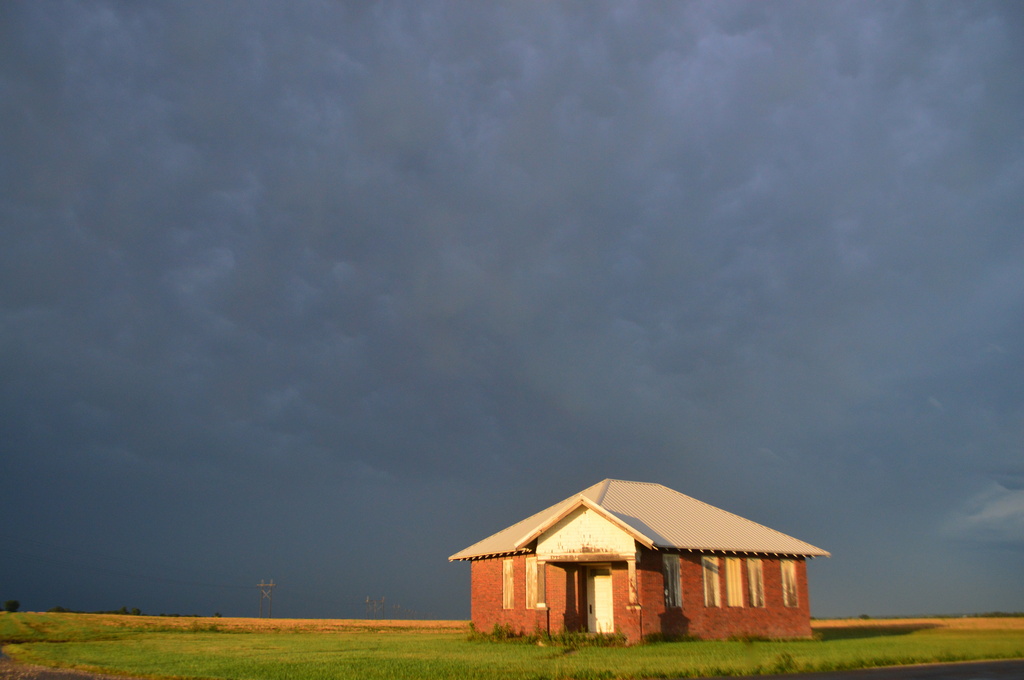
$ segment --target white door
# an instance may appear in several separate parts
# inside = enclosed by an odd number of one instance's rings
[[[613,610],[612,579],[610,567],[593,567],[588,570],[587,590],[588,612],[588,631],[598,633],[614,633]]]

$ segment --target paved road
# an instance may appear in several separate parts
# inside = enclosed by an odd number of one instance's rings
[[[1024,680],[1024,659],[1003,661],[969,662],[949,664],[931,664],[838,672],[761,676],[755,676],[760,680]],[[709,680],[738,680],[735,678],[714,678]]]

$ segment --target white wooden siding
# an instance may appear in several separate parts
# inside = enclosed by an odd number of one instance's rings
[[[636,549],[634,540],[631,536],[599,514],[586,507],[580,507],[564,517],[538,538],[537,551],[538,556],[590,553],[634,554]]]

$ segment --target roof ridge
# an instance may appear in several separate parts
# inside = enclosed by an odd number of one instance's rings
[[[627,484],[631,484],[653,486],[660,486],[667,489],[663,484],[656,482],[651,482],[632,480],[627,480],[611,478],[603,481],[610,482],[617,482]]]

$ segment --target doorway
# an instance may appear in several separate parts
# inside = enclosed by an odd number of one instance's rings
[[[587,628],[590,633],[614,633],[613,602],[612,575],[610,566],[601,566],[599,567],[590,567],[587,572]]]

